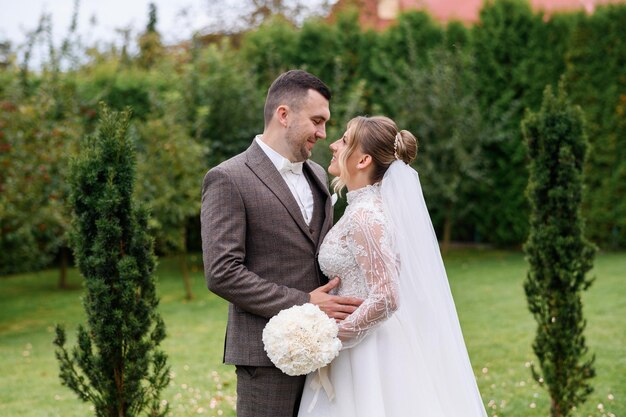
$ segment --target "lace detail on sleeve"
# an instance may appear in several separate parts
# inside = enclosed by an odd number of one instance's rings
[[[353,313],[339,324],[339,336],[345,348],[353,347],[361,341],[369,332],[388,318],[397,310],[399,302],[398,281],[399,262],[394,250],[390,230],[390,226],[385,220],[382,212],[377,210],[359,209],[351,213],[349,232],[346,237],[346,244],[348,249],[353,255],[365,280],[368,294],[361,306]]]

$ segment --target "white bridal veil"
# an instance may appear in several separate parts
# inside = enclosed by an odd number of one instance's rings
[[[428,393],[430,417],[486,417],[486,412],[481,399],[465,345],[438,244],[424,199],[417,171],[401,161],[396,161],[388,168],[381,185],[383,201],[393,227],[396,248],[399,254],[401,263],[399,281],[400,306],[395,315],[400,323],[403,334],[401,339],[407,341],[406,351],[410,353],[411,357],[407,364],[405,358],[399,358],[399,369],[417,373],[419,377],[414,379],[415,389]]]

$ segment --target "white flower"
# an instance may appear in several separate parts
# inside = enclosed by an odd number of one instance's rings
[[[337,193],[333,193],[331,197],[331,205],[334,206],[338,200],[338,196]]]
[[[338,354],[342,345],[337,336],[338,328],[334,320],[330,318],[315,305],[309,303],[300,306],[296,306],[280,311],[276,316],[272,317],[264,328],[262,337],[265,349],[271,361],[283,372],[291,376],[307,374],[330,363]]]

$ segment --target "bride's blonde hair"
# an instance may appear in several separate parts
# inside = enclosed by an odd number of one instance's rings
[[[417,140],[413,134],[406,130],[399,131],[394,121],[384,116],[374,116],[370,117],[358,116],[348,122],[346,134],[346,141],[347,147],[338,160],[341,175],[332,180],[333,190],[340,195],[349,177],[346,167],[347,158],[359,147],[363,153],[371,156],[374,168],[371,179],[372,183],[381,181],[389,166],[397,159],[409,164],[415,160],[417,153]]]

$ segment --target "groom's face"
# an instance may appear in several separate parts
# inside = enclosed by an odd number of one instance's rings
[[[303,161],[307,159],[311,156],[312,149],[319,139],[325,139],[326,135],[325,125],[330,117],[329,104],[328,100],[315,90],[308,90],[307,95],[298,110],[292,112],[285,136],[287,143],[295,161]]]

